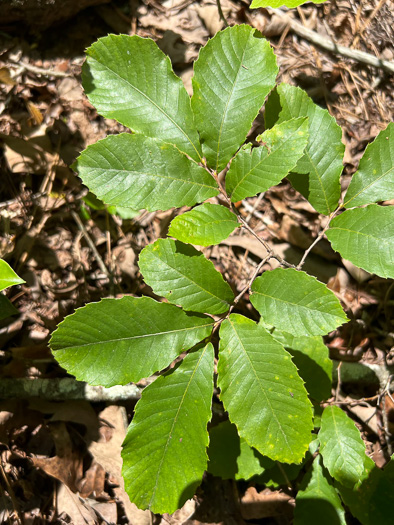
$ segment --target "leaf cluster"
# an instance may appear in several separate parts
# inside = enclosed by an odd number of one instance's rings
[[[332,364],[321,338],[348,320],[334,292],[301,270],[305,258],[294,268],[267,246],[267,255],[250,278],[251,302],[262,317],[258,323],[233,311],[240,297],[205,255],[194,246],[219,244],[239,226],[250,230],[234,203],[262,192],[288,178],[320,214],[327,215],[327,236],[335,250],[358,266],[383,277],[394,277],[394,207],[375,204],[394,197],[394,125],[387,127],[367,149],[342,203],[340,187],[344,149],[340,128],[326,110],[319,107],[301,89],[285,84],[276,86],[277,64],[270,44],[249,26],[241,25],[220,32],[202,48],[194,67],[193,92],[191,99],[167,59],[152,40],[113,34],[99,40],[88,49],[82,77],[87,95],[100,114],[128,126],[132,132],[110,136],[86,148],[74,166],[91,192],[108,205],[153,211],[187,206],[193,208],[172,220],[168,237],[143,248],[138,263],[145,281],[166,303],[143,297],[122,297],[89,304],[65,319],[54,333],[50,343],[57,361],[80,380],[105,386],[135,382],[159,372],[159,377],[143,391],[123,445],[123,472],[127,491],[134,504],[160,513],[176,511],[194,492],[207,468],[222,475],[216,452],[221,429],[211,430],[211,445],[207,454],[216,357],[218,394],[229,419],[223,432],[237,449],[235,475],[242,478],[265,474],[274,479],[275,461],[302,466],[314,435],[313,406],[330,396]],[[340,521],[344,519],[338,491],[327,477],[325,468],[345,491],[353,489],[365,473],[367,457],[358,431],[342,410],[329,406],[323,412],[319,437],[321,459],[314,460],[310,479],[300,491],[300,517],[303,513],[302,499],[317,494],[331,504]],[[245,141],[252,124],[268,95],[265,111],[266,131],[252,144]],[[265,262],[276,258],[283,266],[257,276]],[[219,195],[221,204],[203,202]],[[220,336],[218,349],[213,346],[215,331]],[[165,370],[176,359],[176,366]]]

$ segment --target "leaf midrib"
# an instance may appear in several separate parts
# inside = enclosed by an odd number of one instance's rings
[[[173,423],[166,442],[163,453],[162,458],[158,467],[154,487],[153,487],[151,499],[149,505],[149,509],[152,505],[152,502],[154,499],[158,484],[159,475],[168,449],[173,432],[179,416],[179,414],[191,384],[203,358],[207,349],[208,345],[206,345],[203,350],[199,359],[193,371],[187,384],[176,414],[174,418]]]
[[[216,156],[216,172],[218,169],[219,163],[220,147],[222,132],[226,115],[227,115],[228,107],[233,94],[238,77],[242,68],[243,61],[246,51],[247,44],[248,44],[250,39],[250,35],[249,35],[243,51],[241,59],[239,62],[239,66],[229,95],[226,104],[223,114],[221,124],[219,129],[218,138],[218,142]]]
[[[159,332],[155,333],[138,335],[136,336],[124,337],[102,341],[98,341],[82,344],[71,346],[63,347],[56,349],[52,349],[55,351],[66,351],[71,349],[82,348],[91,346],[95,346],[102,345],[110,343],[115,343],[123,341],[129,341],[151,337],[161,336],[162,335],[173,334],[202,328],[212,326],[214,325],[214,322],[205,324],[174,330],[163,332]]]
[[[198,186],[205,187],[213,189],[217,189],[214,185],[210,185],[185,179],[179,179],[173,176],[169,176],[153,173],[140,172],[138,171],[123,169],[94,167],[86,166],[89,171],[99,170],[98,171],[107,173],[108,172],[114,172],[121,173],[123,172],[128,174],[142,176],[146,175],[147,177],[172,180],[187,184],[190,184]]]
[[[241,347],[249,362],[252,370],[254,374],[259,386],[261,391],[265,398],[274,419],[283,436],[285,442],[291,452],[292,455],[295,455],[287,439],[287,436],[282,427],[277,417],[275,412],[272,407],[272,405],[262,384],[258,375],[246,350],[236,329],[231,319],[227,319],[236,335]]]

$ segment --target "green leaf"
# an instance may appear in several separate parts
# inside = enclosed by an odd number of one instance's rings
[[[304,478],[296,498],[296,502],[294,518],[294,525],[316,525],[317,522],[320,525],[346,525],[345,513],[342,507],[340,498],[335,488],[331,484],[325,472],[321,462],[321,457],[317,456],[313,462],[311,471],[307,473]]]
[[[264,321],[296,336],[325,335],[347,321],[347,317],[343,311],[339,301],[333,292],[315,278],[303,272],[291,268],[285,269],[279,268],[271,271],[267,271],[255,280],[252,286],[251,302],[260,313]]]
[[[227,420],[214,427],[210,431],[210,442],[208,450],[209,461],[208,468],[208,472],[223,479],[243,479],[247,480],[254,476],[263,473],[267,468],[271,468],[276,464],[271,460],[263,456],[247,444],[245,440],[239,437],[236,426]]]
[[[326,235],[332,245],[333,249],[339,252],[341,256],[367,271],[386,278],[394,278],[394,206],[379,206],[374,203],[364,208],[348,210],[332,220]]]
[[[267,190],[271,187],[277,185],[296,165],[303,153],[308,140],[308,123],[305,117],[284,122],[266,131],[255,140],[263,142],[263,146],[251,149],[251,144],[244,145],[233,160],[226,176],[226,189],[231,198],[232,202],[237,202],[245,198],[250,197]]]
[[[6,261],[0,259],[0,292],[6,288],[11,286],[21,284],[26,282],[19,277],[9,265]]]
[[[333,363],[329,357],[329,351],[327,347],[324,343],[322,337],[318,336],[309,337],[305,336],[297,336],[281,331],[275,330],[272,335],[277,340],[290,352],[293,357],[293,361],[297,367],[300,376],[305,381],[305,385],[310,397],[317,401],[321,401],[330,397],[331,393]]]
[[[311,437],[312,421],[312,410],[306,391],[288,352],[261,326],[240,315],[233,314],[222,323],[220,330],[220,344],[218,370],[218,385],[221,391],[220,397],[231,421],[236,424],[240,436],[250,445],[269,458],[287,463],[300,462],[307,449]]]
[[[203,149],[203,153],[207,160],[208,166],[219,172],[223,169],[245,140],[253,122],[264,102],[265,98],[274,86],[278,70],[275,56],[268,42],[254,29],[247,25],[236,25],[218,33],[200,51],[199,57],[194,66],[192,106]]]
[[[169,227],[169,234],[183,242],[204,246],[219,244],[223,240],[227,238],[239,225],[235,214],[223,206],[205,203],[196,207],[192,210],[174,218]]]
[[[19,314],[19,311],[4,294],[0,293],[0,321],[14,315]]]
[[[282,107],[279,117],[279,123],[294,118],[307,116],[309,125],[309,140],[304,155],[299,161],[294,171],[301,175],[289,178],[298,191],[302,191],[298,186],[296,181],[301,180],[307,191],[302,193],[319,213],[328,215],[337,208],[340,195],[340,178],[343,168],[342,161],[345,147],[341,140],[342,136],[342,130],[328,111],[316,105],[302,89],[282,83],[277,89]]]
[[[283,6],[290,8],[294,8],[299,6],[307,2],[312,2],[310,3],[318,4],[322,3],[327,0],[253,0],[250,6],[251,9],[263,8],[268,7],[277,8]]]
[[[358,170],[353,176],[347,192],[344,199],[344,207],[350,207],[359,206],[372,203],[379,201],[389,200],[394,198],[394,123],[390,123],[385,130],[381,131],[377,137],[372,143],[368,145],[362,158],[361,158]]]
[[[168,239],[159,239],[154,243],[147,246],[142,250],[139,260],[139,266],[145,281],[153,290],[156,294],[165,297],[169,302],[180,305],[186,310],[204,313],[219,314],[226,312],[235,296],[230,287],[219,272],[215,268],[212,262],[206,259],[204,255],[189,245]]]
[[[133,135],[124,133],[117,135],[111,135],[95,143],[82,152],[75,165],[80,177],[90,190],[107,204],[136,209],[146,209],[150,211],[165,210],[173,207],[190,206],[214,196],[219,193],[216,182],[206,171],[177,150],[173,145],[161,143],[153,139],[137,134]]]
[[[364,470],[364,464],[366,460],[365,445],[355,424],[346,414],[343,410],[336,406],[329,406],[324,409],[321,420],[321,428],[319,433],[320,447],[320,452],[323,458],[324,464],[330,473],[330,475],[344,485],[352,487],[359,481],[360,477]]]
[[[206,450],[209,441],[207,424],[211,417],[211,406],[213,391],[214,351],[210,343],[202,349],[188,354],[179,367],[158,378],[142,392],[142,396],[136,407],[135,414],[123,444],[123,473],[126,491],[132,501],[141,509],[149,508],[155,513],[171,513],[182,506],[186,500],[192,497],[196,488],[200,483],[208,461]]]
[[[154,41],[137,36],[117,35],[109,35],[100,39],[86,50],[87,58],[82,70],[82,80],[85,91],[90,101],[104,117],[117,120],[134,131],[150,137],[154,137],[175,145],[181,150],[197,161],[201,159],[201,148],[190,104],[190,98],[185,89],[182,81],[173,73],[170,60],[158,47]]]
[[[190,348],[209,335],[213,323],[213,319],[203,316],[193,316],[170,304],[157,302],[147,297],[137,298],[126,296],[120,299],[107,298],[98,303],[91,303],[65,318],[51,337],[50,345],[56,359],[66,370],[78,379],[94,385],[102,385],[106,387],[138,381],[166,367],[182,352]]]
[[[391,525],[393,520],[394,496],[393,488],[394,484],[394,462],[392,458],[383,470],[379,469],[370,458],[366,457],[367,460],[364,471],[359,482],[353,490],[337,483],[341,495],[345,503],[350,509],[353,515],[364,525]]]

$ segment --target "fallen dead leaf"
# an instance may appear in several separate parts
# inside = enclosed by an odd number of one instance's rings
[[[97,522],[96,515],[92,509],[83,504],[78,495],[73,493],[65,484],[61,484],[57,492],[56,503],[57,514],[60,516],[64,514],[68,515],[73,525],[95,525]]]
[[[123,504],[126,515],[130,523],[134,525],[151,525],[152,521],[152,513],[149,511],[143,511],[137,508],[130,500],[124,489],[124,481],[121,472],[122,465],[121,452],[121,446],[126,434],[127,425],[124,408],[117,406],[107,406],[100,414],[100,419],[112,429],[110,440],[102,442],[92,442],[88,449],[94,458],[110,475],[113,481],[119,485],[113,489],[118,500]]]
[[[170,525],[182,525],[188,520],[192,517],[196,509],[196,502],[194,499],[190,499],[184,504],[182,508],[177,510],[176,512],[171,515],[165,513],[162,517],[162,523]]]
[[[241,500],[241,513],[244,519],[248,520],[253,519],[257,519],[268,518],[278,516],[287,516],[291,519],[295,503],[294,499],[282,492],[266,489],[259,493],[254,487],[249,487]]]

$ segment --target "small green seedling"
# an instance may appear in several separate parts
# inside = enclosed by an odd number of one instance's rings
[[[369,491],[384,491],[392,471],[391,465],[378,473],[352,420],[341,409],[328,405],[323,412],[318,404],[331,396],[332,363],[321,337],[348,321],[336,295],[302,268],[311,246],[296,266],[289,263],[261,238],[267,254],[251,274],[248,285],[235,297],[233,289],[209,259],[196,247],[218,244],[239,227],[256,236],[233,204],[266,191],[287,177],[319,213],[328,217],[319,239],[326,235],[335,250],[361,268],[385,278],[394,278],[394,208],[381,202],[394,198],[394,123],[381,132],[374,142],[369,145],[342,201],[340,184],[344,152],[341,129],[327,111],[314,104],[303,90],[286,84],[276,85],[277,65],[271,46],[258,32],[245,24],[221,31],[202,48],[194,67],[193,94],[190,98],[168,59],[152,40],[136,36],[108,35],[89,47],[82,80],[87,95],[100,114],[128,126],[132,132],[112,135],[86,148],[74,166],[89,190],[107,205],[153,211],[187,206],[193,208],[171,221],[169,236],[143,248],[138,263],[145,281],[164,302],[145,297],[107,298],[77,310],[62,322],[52,336],[51,347],[58,362],[79,380],[107,387],[139,381],[163,370],[184,352],[186,356],[144,389],[123,445],[123,473],[129,498],[140,508],[172,513],[193,495],[207,469],[224,477],[229,474],[218,456],[218,436],[226,436],[238,451],[232,477],[248,479],[256,474],[272,481],[285,471],[292,480],[304,465],[308,471],[298,493],[295,524],[315,523],[321,518],[310,500],[318,497],[334,523],[346,523],[342,500],[364,524],[374,524]],[[207,452],[215,372],[214,358],[218,356],[217,379],[220,400],[231,424],[212,432],[212,447]],[[266,131],[257,138],[258,147],[245,142],[253,122],[268,97],[265,107]],[[243,294],[250,290],[250,300],[261,316],[259,323],[233,311]],[[260,274],[265,263],[276,259],[280,267]],[[381,498],[380,516],[385,515],[390,499]],[[208,202],[218,195],[222,204]],[[311,466],[311,453],[317,455]]]

